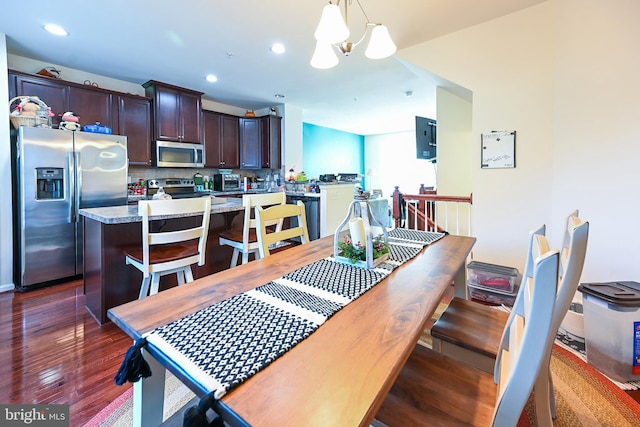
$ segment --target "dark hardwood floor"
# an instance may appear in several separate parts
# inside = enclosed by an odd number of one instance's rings
[[[132,384],[118,386],[114,383],[113,378],[132,340],[111,322],[101,326],[90,316],[85,308],[82,279],[26,292],[5,292],[0,294],[0,403],[43,403],[70,404],[70,426],[82,426],[102,409],[128,389]]]
[[[128,388],[132,385],[116,386],[113,378],[127,350],[132,343],[131,339],[111,323],[100,326],[85,310],[82,279],[26,292],[5,292],[0,294],[0,403],[53,403],[70,405],[70,426],[82,426]],[[640,391],[627,392],[640,403]]]

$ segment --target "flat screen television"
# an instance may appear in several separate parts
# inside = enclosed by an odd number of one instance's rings
[[[418,159],[426,159],[435,162],[436,160],[437,143],[436,138],[437,121],[432,119],[416,116],[416,150]]]

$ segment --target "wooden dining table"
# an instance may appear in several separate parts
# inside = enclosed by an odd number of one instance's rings
[[[465,262],[475,242],[475,238],[448,235],[427,246],[416,256],[395,269],[379,283],[339,311],[308,337],[253,376],[223,396],[220,403],[251,426],[368,426],[372,420],[424,330],[448,286],[454,283],[457,295],[464,294],[466,286]],[[233,296],[253,289],[303,266],[327,257],[333,253],[333,235],[194,281],[109,310],[108,317],[132,338],[137,339],[147,332]],[[153,375],[134,383],[134,425],[159,425],[162,421],[162,407],[164,384],[164,369],[168,369],[200,397],[209,393],[182,371],[181,367],[164,357],[150,357],[154,353],[150,350],[144,353],[151,366]]]

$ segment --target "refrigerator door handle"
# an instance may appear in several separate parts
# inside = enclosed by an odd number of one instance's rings
[[[82,174],[80,158],[81,154],[80,152],[74,152],[75,164],[75,178],[76,182],[75,189],[75,203],[74,210],[75,222],[79,222],[80,218],[79,211],[81,204]]]
[[[67,180],[68,184],[69,204],[69,222],[73,224],[76,220],[76,211],[75,209],[77,196],[75,191],[76,187],[76,169],[74,152],[67,152],[68,173]]]

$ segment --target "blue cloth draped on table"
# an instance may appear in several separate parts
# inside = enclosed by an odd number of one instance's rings
[[[372,270],[336,262],[330,257],[307,265],[247,292],[239,294],[156,329],[145,335],[146,345],[154,347],[184,371],[193,381],[198,383],[219,399],[228,391],[259,371],[311,334],[335,313],[384,279],[393,269],[417,255],[423,247],[440,239],[445,234],[402,229],[394,229],[389,232],[389,259]]]

